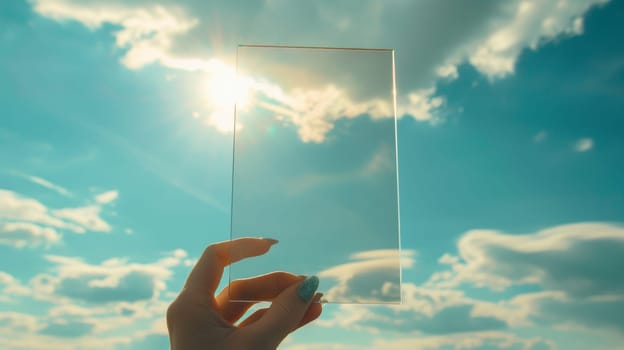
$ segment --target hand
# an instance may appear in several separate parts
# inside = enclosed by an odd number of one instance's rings
[[[244,238],[220,243],[207,247],[189,275],[183,289],[167,311],[167,323],[172,350],[242,349],[274,350],[289,333],[319,317],[322,310],[321,304],[316,302],[322,295],[315,292],[318,286],[318,279],[314,277],[305,278],[284,272],[276,272],[252,278],[234,281],[215,297],[215,292],[226,266],[246,258],[265,254],[276,241],[269,239]],[[244,299],[272,301],[271,307],[257,310],[237,325],[234,325],[254,303],[242,302],[229,302],[229,299]]]

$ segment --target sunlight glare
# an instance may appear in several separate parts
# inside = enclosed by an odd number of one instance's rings
[[[208,100],[208,106],[211,110],[207,123],[222,132],[232,132],[233,128],[234,106],[241,110],[245,110],[249,107],[251,95],[249,79],[242,77],[237,77],[235,69],[223,63],[213,65],[205,84],[205,90]],[[241,129],[241,125],[237,123],[237,130]]]

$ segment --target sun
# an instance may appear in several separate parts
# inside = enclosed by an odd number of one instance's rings
[[[222,62],[214,62],[210,69],[202,90],[203,98],[207,99],[207,108],[211,111],[207,123],[212,126],[223,132],[232,132],[234,129],[234,108],[241,110],[245,110],[250,106],[251,92],[250,84],[248,78],[237,75],[234,68]],[[241,127],[237,124],[237,130]]]

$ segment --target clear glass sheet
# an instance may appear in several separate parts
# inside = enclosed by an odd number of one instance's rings
[[[231,237],[268,237],[280,240],[267,254],[234,264],[230,269],[230,281],[276,271],[287,271],[295,274],[318,275],[321,281],[319,291],[324,293],[326,302],[349,303],[400,303],[400,267],[395,106],[394,97],[394,67],[392,50],[345,49],[286,47],[239,46],[237,56],[237,96],[234,150]]]

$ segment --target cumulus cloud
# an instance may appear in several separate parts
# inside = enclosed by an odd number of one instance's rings
[[[78,233],[84,232],[83,229],[75,225],[69,224],[51,214],[48,208],[40,202],[34,199],[22,196],[12,191],[8,190],[0,189],[0,220],[27,222],[49,226],[62,229],[68,229]]]
[[[356,346],[345,344],[337,343],[314,343],[288,346],[284,347],[288,350],[319,350],[323,349],[338,350],[370,350],[385,349],[408,350],[448,350],[459,349],[482,350],[504,349],[509,350],[552,350],[556,349],[556,345],[552,342],[539,337],[526,338],[522,338],[512,334],[500,332],[480,332],[482,333],[459,334],[438,336],[396,337],[391,338],[381,337],[373,340],[372,344],[364,346],[360,345]]]
[[[170,278],[172,273],[170,268],[181,264],[186,256],[186,252],[182,250],[176,250],[169,255],[151,264],[130,263],[127,259],[121,259],[115,258],[104,261],[99,264],[90,264],[78,258],[48,255],[45,259],[53,264],[53,274],[39,274],[31,282],[35,294],[38,298],[46,300],[70,300],[92,304],[102,304],[118,302],[134,302],[148,300],[157,300],[160,293],[166,289],[166,280]]]
[[[351,262],[329,268],[318,273],[319,278],[333,280],[335,284],[326,292],[327,299],[333,301],[345,300],[359,302],[379,303],[400,301],[400,293],[397,287],[400,281],[400,267],[409,268],[413,265],[415,252],[411,250],[403,250],[400,257],[398,250],[376,250],[355,253],[350,256]]]
[[[620,257],[624,254],[624,229],[621,225],[602,223],[579,223],[558,226],[527,234],[509,234],[488,230],[470,230],[458,240],[458,256],[447,254],[440,259],[440,263],[451,266],[451,270],[437,273],[424,285],[433,289],[456,288],[464,284],[487,288],[497,291],[509,290],[515,286],[527,285],[538,288],[538,292],[519,294],[509,300],[493,305],[483,305],[486,309],[511,323],[556,326],[571,324],[583,328],[601,329],[608,328],[622,332],[624,301],[624,283],[618,274],[624,267],[624,263]]]
[[[60,21],[75,20],[90,28],[111,24],[115,26],[116,45],[125,51],[121,62],[132,70],[157,62],[167,68],[206,72],[209,76],[223,72],[223,65],[232,65],[235,46],[240,43],[283,43],[297,45],[347,46],[356,47],[392,47],[396,49],[399,116],[408,115],[422,121],[440,121],[435,115],[444,102],[443,97],[435,95],[432,89],[438,78],[453,79],[458,76],[457,66],[466,62],[491,79],[500,78],[513,73],[517,59],[524,49],[537,49],[543,44],[563,37],[583,34],[583,15],[594,5],[603,4],[607,0],[565,1],[533,0],[487,1],[459,6],[450,0],[430,2],[397,2],[387,3],[377,0],[369,0],[352,4],[320,1],[303,5],[282,1],[262,2],[244,9],[225,1],[205,6],[194,2],[183,4],[166,1],[146,1],[129,3],[118,1],[35,0],[33,9],[41,15]],[[321,142],[339,118],[360,116],[365,113],[392,116],[391,107],[371,100],[362,102],[352,98],[362,83],[330,89],[305,89],[299,93],[287,92],[293,99],[314,102],[322,106],[323,116],[288,105],[273,106],[299,116],[292,119],[304,141]],[[225,130],[221,111],[231,110],[218,107],[209,114],[209,125]],[[337,76],[333,70],[327,70],[328,77]]]
[[[144,263],[133,262],[126,258],[111,258],[93,265],[80,258],[49,255],[45,257],[52,265],[49,272],[34,276],[25,287],[9,274],[0,271],[0,289],[3,295],[21,293],[20,302],[49,303],[47,313],[34,315],[8,312],[0,312],[0,348],[51,349],[72,349],[76,348],[109,349],[133,343],[133,339],[142,339],[146,333],[163,333],[164,313],[172,297],[171,293],[165,293],[168,281],[172,276],[174,268],[181,266],[188,257],[184,250],[178,249],[162,255],[158,260]],[[22,289],[16,291],[16,285]]]
[[[502,290],[513,285],[539,285],[549,290],[563,291],[572,296],[581,297],[616,294],[624,294],[624,280],[613,277],[624,268],[624,260],[617,258],[624,253],[624,227],[616,225],[601,223],[580,223],[559,226],[528,234],[510,234],[489,230],[472,230],[463,235],[458,242],[458,256],[445,255],[440,262],[451,265],[452,273],[434,275],[429,285],[444,286],[456,286],[466,281],[480,287],[486,287],[496,290]]]
[[[11,298],[13,296],[24,296],[30,294],[30,290],[26,286],[22,285],[20,281],[11,275],[5,272],[0,271],[0,289],[2,290],[2,294],[0,294],[0,301],[7,302],[7,303],[12,301]]]
[[[76,337],[80,337],[90,333],[93,328],[93,324],[84,322],[75,321],[56,320],[46,325],[43,329],[40,330],[40,334],[62,337],[72,338]]]
[[[28,314],[13,312],[0,312],[0,333],[19,332],[32,332],[36,331],[42,327],[41,323],[37,317]]]
[[[339,311],[331,319],[318,321],[321,325],[329,327],[339,326],[344,328],[376,333],[389,332],[395,333],[424,334],[432,335],[490,331],[506,329],[513,324],[520,324],[524,321],[519,319],[510,313],[511,308],[491,302],[476,300],[465,296],[461,290],[439,289],[431,289],[417,286],[411,283],[403,283],[401,290],[404,299],[400,305],[382,305],[374,306],[352,305],[340,305]]]
[[[60,242],[62,236],[59,231],[69,231],[81,234],[87,231],[100,232],[106,232],[111,230],[110,224],[101,217],[102,203],[72,208],[51,209],[36,199],[27,197],[10,190],[0,189],[0,244],[12,245],[19,248],[27,246],[48,246]],[[108,202],[114,200],[111,194],[106,194]]]
[[[25,246],[34,246],[43,245],[48,246],[52,244],[57,243],[61,240],[61,235],[54,229],[27,222],[10,222],[4,223],[0,222],[0,244],[12,245],[18,248],[21,248]]]
[[[568,295],[564,292],[539,292],[517,295],[508,304],[524,313],[533,324],[544,325],[551,327],[568,328],[572,327],[578,330],[597,329],[609,329],[624,335],[624,295],[611,295],[607,297],[601,297],[581,298]]]

